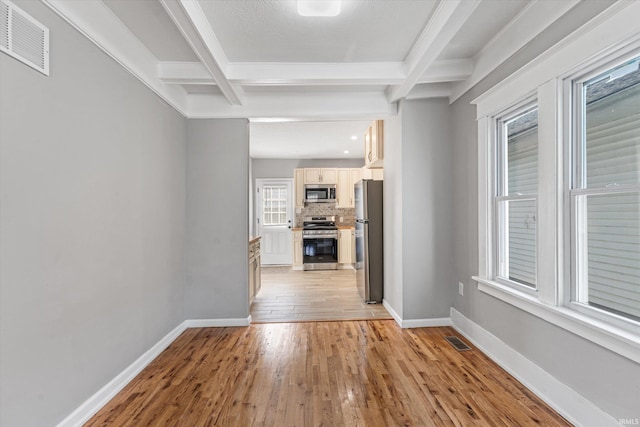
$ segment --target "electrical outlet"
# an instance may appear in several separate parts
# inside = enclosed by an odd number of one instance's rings
[[[464,294],[464,284],[461,282],[459,282],[459,295],[463,296]]]

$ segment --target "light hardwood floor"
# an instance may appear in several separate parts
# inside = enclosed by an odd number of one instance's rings
[[[452,328],[434,328],[402,329],[393,320],[256,324],[247,327],[188,329],[89,421],[86,426],[181,426],[189,427],[212,426],[331,426],[520,426],[569,426],[567,422],[477,349],[464,352],[457,352],[443,337],[457,334]]]
[[[262,267],[262,287],[256,296],[251,307],[252,323],[271,322],[346,320],[387,319],[393,318],[381,304],[365,304],[357,291],[354,270],[302,271],[295,271],[288,267]]]

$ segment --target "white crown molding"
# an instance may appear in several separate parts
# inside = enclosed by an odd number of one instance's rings
[[[242,88],[236,87],[229,82],[225,74],[228,61],[211,25],[201,7],[197,1],[174,0],[159,0],[162,5],[181,33],[213,78],[223,94],[231,105],[241,105],[243,101],[243,93]]]
[[[462,82],[453,86],[450,101],[452,103],[473,87],[505,61],[577,4],[581,0],[570,0],[557,2],[545,0],[532,0],[528,5],[488,42],[484,48],[476,54],[473,60],[473,70],[470,76]]]
[[[82,1],[44,0],[42,2],[137,78],[180,113],[185,115],[187,107],[187,93],[183,88],[167,84],[157,77],[157,59],[130,31],[113,13],[102,1]]]
[[[387,90],[387,97],[390,102],[396,102],[406,96],[412,89],[429,67],[435,63],[437,58],[450,41],[460,29],[480,3],[480,0],[467,1],[459,0],[441,0],[432,16],[408,55],[405,61],[407,72],[407,77],[400,85],[390,86]]]
[[[619,425],[616,419],[606,413],[575,391],[513,349],[483,328],[452,307],[450,316],[454,327],[474,345],[564,417],[573,424],[587,426],[593,425],[602,426],[615,426]]]
[[[189,99],[188,118],[291,118],[324,120],[343,119],[359,120],[393,116],[397,114],[397,105],[388,103],[385,94],[381,92],[359,92],[348,94],[341,92],[304,93],[281,93],[248,97],[242,106],[230,106],[224,97],[212,95],[191,95]]]

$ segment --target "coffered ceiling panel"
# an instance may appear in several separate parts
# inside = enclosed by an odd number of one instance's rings
[[[430,17],[436,4],[437,0],[395,0],[391,1],[369,0],[344,0],[339,16],[333,17],[304,17],[297,14],[295,0],[218,0],[201,2],[201,6],[212,25],[229,61],[238,62],[360,62],[403,61],[416,41]]]

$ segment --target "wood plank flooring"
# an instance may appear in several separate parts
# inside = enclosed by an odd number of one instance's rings
[[[295,271],[288,267],[262,267],[262,287],[256,296],[251,307],[252,322],[256,323],[267,322],[284,322],[307,321],[342,320],[388,319],[392,318],[382,304],[365,304],[357,291],[354,270],[302,271]]]
[[[451,328],[400,329],[393,320],[256,324],[247,327],[188,329],[84,426],[284,426],[569,426],[567,422],[477,349],[458,353],[443,337],[458,334]]]

